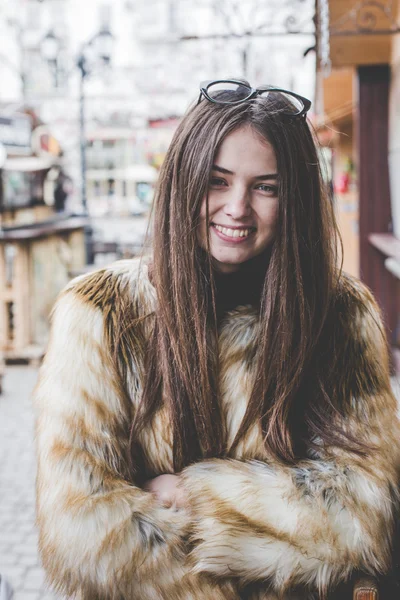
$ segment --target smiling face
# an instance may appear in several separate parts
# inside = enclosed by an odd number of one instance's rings
[[[210,236],[210,249],[217,271],[228,273],[238,270],[242,264],[262,253],[273,242],[278,214],[278,178],[276,156],[271,144],[265,140],[248,125],[229,134],[223,141],[215,158],[209,184],[209,218],[207,223],[206,214],[206,197],[201,207],[198,237],[200,247],[207,249],[207,230]]]

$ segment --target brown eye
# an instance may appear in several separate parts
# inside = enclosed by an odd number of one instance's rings
[[[215,186],[222,186],[227,185],[224,179],[213,177],[210,180],[210,185]]]
[[[260,184],[255,188],[269,195],[274,195],[272,196],[278,195],[278,187],[273,185],[265,184]]]

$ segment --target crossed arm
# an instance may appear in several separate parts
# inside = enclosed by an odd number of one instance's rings
[[[52,337],[36,391],[38,472],[37,487],[40,545],[43,562],[52,583],[61,593],[72,594],[81,589],[84,597],[115,597],[116,593],[129,597],[156,597],[153,586],[156,580],[167,590],[181,583],[189,572],[212,574],[216,578],[235,577],[243,582],[269,579],[277,590],[301,582],[323,588],[332,581],[346,577],[353,568],[375,571],[383,571],[388,563],[393,515],[393,487],[397,471],[398,452],[391,445],[398,429],[394,399],[386,392],[371,398],[375,422],[371,424],[372,441],[378,441],[379,451],[369,460],[361,463],[344,454],[325,461],[304,461],[292,469],[281,465],[237,460],[207,460],[187,467],[177,479],[169,479],[170,490],[165,491],[166,479],[149,481],[146,491],[130,484],[126,464],[130,410],[118,388],[112,366],[104,349],[102,313],[68,292],[59,300],[54,316]],[[186,560],[185,540],[190,533],[193,544],[191,567]],[[163,506],[172,502],[184,508],[177,510]]]
[[[259,462],[215,459],[195,464],[185,469],[180,476],[160,476],[148,483],[147,488],[162,502],[189,507],[194,524],[192,557],[195,572],[205,572],[221,577],[233,576],[243,583],[268,579],[278,591],[293,585],[308,585],[321,591],[327,589],[331,584],[348,578],[353,571],[360,570],[375,573],[385,572],[389,565],[394,506],[397,500],[389,478],[383,470],[374,477],[369,469],[362,466],[338,464],[334,462],[303,461],[295,469]]]

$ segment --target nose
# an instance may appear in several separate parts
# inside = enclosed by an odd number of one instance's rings
[[[241,186],[236,188],[231,189],[230,193],[227,195],[226,202],[224,208],[225,214],[233,219],[238,220],[249,216],[251,212],[251,208],[250,195],[247,188]]]

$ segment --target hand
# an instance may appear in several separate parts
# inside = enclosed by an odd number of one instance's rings
[[[165,474],[149,480],[144,485],[144,489],[152,493],[163,506],[168,507],[185,508],[187,500],[185,492],[179,485],[180,481],[180,477],[176,475]]]

